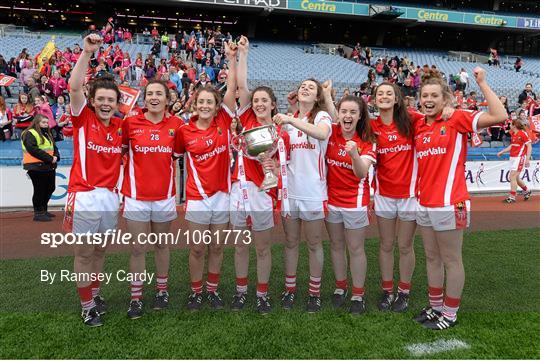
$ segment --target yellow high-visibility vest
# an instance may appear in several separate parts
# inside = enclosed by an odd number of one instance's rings
[[[29,129],[25,134],[25,136],[30,136],[29,133],[35,138],[38,144],[38,148],[44,151],[53,157],[54,154],[54,147],[53,142],[46,137],[44,137],[42,142],[41,138],[38,133],[35,129]],[[27,151],[25,146],[23,140],[21,139],[23,154],[23,164],[38,163],[43,163],[43,161],[33,156]]]

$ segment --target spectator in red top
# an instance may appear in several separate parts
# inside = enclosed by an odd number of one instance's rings
[[[21,134],[23,130],[30,126],[33,119],[35,113],[32,105],[29,101],[29,96],[25,93],[20,93],[18,101],[13,110],[13,123],[15,127],[14,132],[15,138],[20,139]]]
[[[475,91],[471,91],[469,97],[468,97],[466,102],[467,104],[467,108],[470,110],[478,110],[477,101],[477,95]]]
[[[52,95],[55,97],[53,98],[57,98],[61,95],[63,95],[67,88],[67,84],[65,80],[65,79],[60,76],[60,72],[57,70],[53,72],[52,78],[49,79],[49,84],[51,85],[52,89]]]
[[[43,57],[42,61],[42,65],[39,71],[41,74],[46,76],[49,77],[51,72],[51,65],[49,61],[46,57]]]
[[[64,51],[62,55],[66,62],[72,62],[72,56],[73,52],[72,51],[68,46],[65,51]]]
[[[70,105],[68,104],[65,109],[66,110],[61,116],[58,121],[58,125],[61,130],[64,137],[72,137],[73,135],[73,125],[71,119],[71,112]]]
[[[72,63],[76,63],[79,57],[80,57],[81,51],[80,46],[77,44],[75,44],[72,55],[70,60],[71,60]]]
[[[156,27],[153,27],[152,32],[151,30],[151,35],[153,39],[157,39],[159,37],[159,33]]]
[[[170,80],[170,78],[169,73],[165,73],[161,75],[161,80],[165,82],[168,89],[171,90],[176,91],[177,89],[177,87],[175,83]]]
[[[192,81],[190,82],[194,83],[196,82],[196,78],[197,72],[196,70],[191,63],[188,63],[186,71],[188,78]]]
[[[132,35],[129,29],[125,29],[123,34],[123,38],[125,42],[129,42],[131,45],[132,41]]]
[[[225,84],[227,79],[228,74],[227,65],[225,64],[223,64],[222,69],[219,71],[217,79],[218,79],[219,84]]]
[[[36,97],[34,100],[35,108],[35,114],[41,114],[48,118],[49,124],[49,129],[53,129],[58,126],[57,125],[56,121],[53,114],[52,110],[45,98],[41,96],[40,97]]]

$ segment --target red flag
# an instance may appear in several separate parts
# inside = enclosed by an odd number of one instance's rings
[[[113,48],[112,45],[109,45],[109,47],[103,51],[102,56],[104,58],[106,58],[108,56],[112,49]]]
[[[483,142],[483,141],[479,136],[477,133],[472,133],[471,136],[471,142],[473,147],[479,147]]]
[[[113,20],[114,20],[111,16],[108,20],[107,24],[105,28],[105,34],[109,33],[110,32],[114,29],[114,24]]]
[[[537,116],[532,116],[530,119],[530,126],[531,130],[537,133],[540,133],[540,115],[535,115]]]
[[[139,84],[140,87],[145,87],[148,83],[148,81],[145,76],[142,76]]]
[[[0,86],[6,86],[6,87],[11,85],[16,79],[16,78],[2,74],[0,74]]]
[[[121,98],[119,104],[118,109],[122,114],[126,115],[130,113],[130,112],[137,102],[138,98],[139,98],[140,90],[126,86],[120,85],[119,89],[121,93]]]

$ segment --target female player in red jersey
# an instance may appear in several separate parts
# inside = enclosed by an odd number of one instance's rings
[[[279,131],[281,138],[278,142],[278,151],[272,159],[267,157],[261,162],[247,158],[240,152],[234,168],[230,202],[230,214],[231,224],[238,230],[251,228],[256,249],[257,261],[257,272],[256,305],[258,312],[264,314],[271,311],[270,299],[267,294],[271,268],[271,236],[274,225],[274,209],[278,199],[278,188],[272,188],[267,191],[259,191],[265,176],[265,171],[272,171],[277,175],[278,171],[277,162],[282,166],[286,165],[286,149],[288,145],[288,135]],[[248,88],[247,81],[247,60],[249,44],[248,39],[242,36],[238,44],[239,54],[237,80],[240,104],[239,120],[244,130],[248,130],[256,127],[273,124],[272,118],[277,112],[277,101],[272,89],[264,86],[258,87],[251,93]],[[235,246],[236,291],[231,307],[234,311],[244,309],[248,285],[249,245],[241,243]],[[283,192],[283,182],[281,190]]]
[[[308,246],[310,270],[309,295],[307,306],[307,311],[311,313],[318,312],[321,307],[320,289],[323,264],[323,249],[322,244],[324,221],[327,211],[327,197],[326,168],[324,161],[329,138],[332,132],[332,121],[330,116],[324,109],[324,98],[322,86],[319,82],[313,79],[307,79],[302,82],[297,91],[298,109],[294,116],[280,114],[274,115],[274,122],[279,125],[284,125],[283,129],[288,133],[290,140],[290,160],[287,166],[288,192],[283,195],[283,201],[289,202],[290,212],[284,210],[283,215],[283,222],[286,235],[285,252],[285,290],[282,296],[282,307],[289,310],[293,307],[296,294],[296,275],[298,260],[301,228],[303,224]]]
[[[127,221],[127,227],[134,240],[144,237],[169,233],[171,223],[177,216],[176,209],[175,160],[173,159],[176,134],[181,123],[180,119],[167,113],[170,94],[166,82],[158,80],[150,80],[144,90],[145,112],[128,118],[123,122],[122,133],[123,147],[128,156],[124,169],[122,192],[124,196],[124,217]],[[165,243],[156,243],[154,249],[157,291],[153,307],[155,311],[167,308],[169,296],[167,285],[170,258],[169,245]],[[131,281],[131,300],[127,316],[133,320],[141,317],[143,312],[143,280],[135,278]],[[134,275],[141,275],[145,273],[146,243],[135,241],[131,246],[130,272]]]
[[[424,309],[414,319],[427,328],[437,330],[447,329],[455,325],[465,278],[462,256],[463,231],[470,223],[470,204],[465,177],[465,168],[467,141],[467,133],[476,132],[482,129],[504,121],[507,116],[505,108],[486,81],[486,71],[478,67],[473,70],[476,81],[488,104],[488,112],[456,110],[448,120],[443,121],[441,115],[444,106],[453,97],[450,89],[439,73],[431,72],[424,75],[420,91],[420,102],[426,118],[416,122],[414,133],[416,155],[418,162],[418,200],[416,220],[420,228],[425,250],[430,306]],[[443,300],[443,287],[446,275],[446,290]]]
[[[337,107],[337,123],[332,124],[332,131],[326,152],[328,196],[328,213],[326,217],[326,225],[331,241],[331,255],[336,282],[336,288],[332,300],[334,307],[338,308],[344,304],[347,294],[347,249],[350,257],[349,263],[352,279],[352,291],[351,304],[349,310],[351,314],[359,314],[365,311],[364,289],[367,267],[367,261],[364,249],[364,242],[366,234],[366,229],[369,224],[368,209],[370,198],[370,192],[368,172],[371,166],[376,160],[376,147],[370,127],[367,105],[362,99],[348,94],[342,98]]]
[[[417,163],[414,156],[413,135],[413,122],[423,116],[419,113],[408,110],[400,91],[396,85],[388,83],[383,83],[375,89],[375,102],[380,114],[371,124],[376,137],[377,147],[377,163],[375,170],[373,182],[374,194],[374,207],[377,220],[380,241],[379,248],[379,263],[381,274],[383,294],[378,304],[378,308],[383,311],[392,310],[398,312],[403,312],[407,310],[412,277],[415,265],[415,256],[413,246],[413,240],[416,227],[416,219],[415,215],[416,203],[415,193],[417,170]],[[396,237],[399,250],[399,280],[397,296],[394,293],[394,244]]]
[[[64,224],[65,231],[78,234],[95,233],[103,233],[116,229],[119,204],[117,190],[122,154],[122,138],[121,119],[113,117],[120,98],[119,90],[113,79],[101,78],[93,81],[90,86],[87,103],[83,90],[84,83],[90,59],[93,53],[98,50],[103,41],[98,34],[90,34],[84,40],[83,50],[73,70],[69,81],[73,130],[74,158],[70,174]],[[106,310],[104,301],[99,294],[100,286],[96,276],[103,271],[105,248],[103,244],[96,245],[84,243],[75,245],[74,271],[79,277],[93,275],[93,281],[78,281],[77,285],[81,303],[83,323],[90,326],[99,326],[103,323],[100,317]]]
[[[202,291],[203,287],[202,281],[206,251],[208,247],[208,273],[206,285],[207,297],[211,307],[215,309],[223,309],[224,303],[217,291],[223,258],[223,242],[250,242],[248,232],[235,237],[230,235],[229,239],[224,231],[229,223],[230,162],[229,152],[231,123],[234,115],[231,109],[235,109],[236,75],[236,46],[225,43],[226,55],[229,62],[230,71],[227,80],[227,89],[222,102],[219,92],[211,86],[202,87],[194,94],[194,105],[196,113],[186,125],[180,127],[177,133],[177,154],[184,153],[188,169],[188,175],[186,185],[186,219],[189,225],[187,240],[190,247],[189,264],[192,292],[188,299],[188,309],[195,311],[200,309],[203,301]]]
[[[532,192],[519,176],[524,167],[528,168],[530,164],[530,160],[532,149],[530,137],[526,130],[526,127],[520,118],[513,120],[510,126],[511,144],[506,148],[497,153],[498,157],[507,152],[510,152],[510,175],[509,173],[511,189],[510,193],[505,200],[506,203],[514,203],[516,200],[516,192],[518,184],[523,190],[524,200],[528,200],[531,196]]]

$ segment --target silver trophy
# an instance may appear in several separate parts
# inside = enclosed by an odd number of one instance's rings
[[[240,152],[249,159],[257,160],[261,162],[265,159],[273,156],[278,148],[279,135],[277,130],[274,125],[266,125],[243,131],[232,139],[232,146],[236,151]],[[278,186],[278,179],[272,171],[264,170],[265,176],[259,190],[264,191],[272,188]]]

